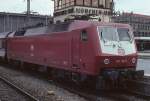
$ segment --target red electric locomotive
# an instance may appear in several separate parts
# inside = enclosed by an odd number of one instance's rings
[[[133,77],[138,74],[144,75],[142,71],[136,71],[137,53],[134,39],[133,38],[132,30],[130,26],[126,24],[108,23],[95,22],[85,21],[72,21],[56,24],[52,24],[48,26],[44,27],[31,28],[26,30],[20,31],[15,32],[14,37],[7,37],[7,60],[13,60],[17,61],[21,63],[29,63],[39,65],[48,68],[46,69],[56,77],[71,79],[78,82],[91,81],[96,78],[96,81],[105,81],[105,79],[110,80],[119,80],[120,77],[127,77],[128,74]]]

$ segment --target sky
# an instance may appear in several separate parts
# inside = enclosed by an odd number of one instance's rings
[[[116,11],[127,12],[132,12],[142,14],[150,15],[150,0],[115,0],[115,7]],[[1,4],[0,2],[0,12],[14,12],[21,13],[26,11],[26,0],[0,0]],[[51,15],[53,14],[54,6],[53,7],[54,3],[50,0],[31,0],[31,10],[35,12],[38,12],[40,14],[47,15]]]
[[[116,11],[127,12],[133,12],[137,13],[142,14],[150,15],[150,0],[115,0],[115,2],[116,8],[115,6]]]

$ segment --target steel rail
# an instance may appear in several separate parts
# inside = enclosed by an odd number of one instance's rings
[[[0,80],[1,80],[7,84],[8,85],[12,87],[18,91],[31,99],[33,100],[31,101],[39,101],[37,98],[25,91],[11,82],[3,77],[1,76],[0,75]]]

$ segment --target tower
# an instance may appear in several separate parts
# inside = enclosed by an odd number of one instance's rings
[[[84,16],[82,15],[89,16],[95,16],[99,18],[101,20],[99,21],[105,22],[109,22],[112,15],[113,10],[114,2],[113,0],[54,0],[54,22],[59,21],[63,22],[66,19],[70,17],[77,16]]]

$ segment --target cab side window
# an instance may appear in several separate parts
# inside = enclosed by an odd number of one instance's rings
[[[88,41],[88,34],[86,30],[82,30],[81,33],[81,41]]]

